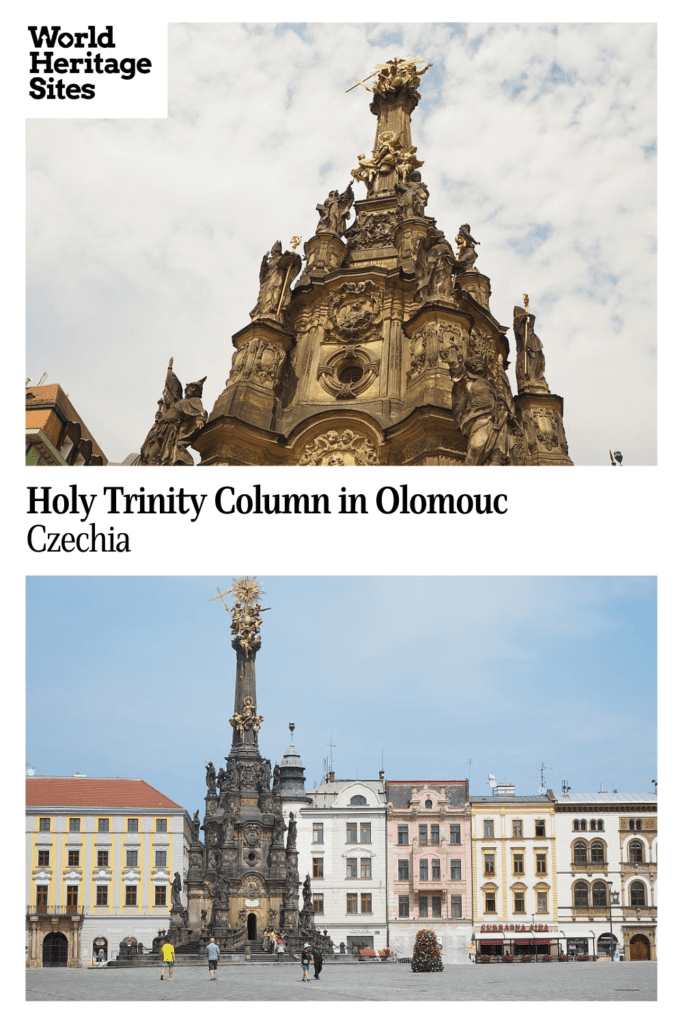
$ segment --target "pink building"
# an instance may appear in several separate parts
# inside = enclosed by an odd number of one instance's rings
[[[400,955],[411,956],[416,933],[425,927],[433,930],[443,947],[444,964],[468,962],[472,935],[471,835],[468,781],[421,781],[387,781],[387,898],[389,947]]]

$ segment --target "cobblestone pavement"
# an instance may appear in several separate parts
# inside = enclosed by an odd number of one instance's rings
[[[533,1001],[566,1000],[571,1001],[656,1000],[656,963],[596,963],[505,965],[446,965],[442,973],[424,974],[412,973],[409,964],[324,965],[320,980],[302,984],[300,968],[296,964],[242,965],[219,965],[217,982],[209,981],[208,969],[196,966],[176,967],[173,980],[160,982],[160,972],[155,969],[33,969],[27,971],[27,1001],[44,1001],[292,1001]]]

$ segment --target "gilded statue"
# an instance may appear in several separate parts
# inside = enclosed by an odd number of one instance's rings
[[[345,191],[340,195],[337,190],[331,191],[323,203],[316,206],[320,218],[316,230],[316,234],[323,232],[329,232],[340,237],[345,233],[346,225],[354,199],[354,195],[351,182]]]
[[[260,270],[260,287],[257,303],[250,315],[252,320],[263,318],[279,319],[291,299],[290,285],[299,273],[302,264],[301,257],[296,252],[282,251],[282,243],[278,240],[263,257]]]
[[[517,347],[516,370],[518,392],[549,393],[549,388],[545,376],[545,358],[541,341],[535,332],[535,316],[529,313],[527,309],[515,305],[514,310],[513,326]]]
[[[163,394],[159,402],[154,424],[143,443],[137,464],[145,466],[194,465],[192,457],[187,450],[207,421],[208,415],[202,404],[203,384],[207,377],[186,386],[184,399],[182,385],[173,371],[173,357],[169,361]]]
[[[455,240],[458,247],[457,258],[455,266],[455,272],[458,276],[464,273],[474,270],[476,261],[478,255],[474,247],[480,243],[474,240],[470,232],[470,224],[463,224],[460,228]]]
[[[231,725],[237,730],[243,741],[245,731],[251,729],[255,737],[258,733],[264,716],[257,715],[254,699],[250,696],[245,696],[242,712],[236,712],[233,717],[229,720]]]
[[[395,94],[403,88],[415,94],[420,83],[420,79],[432,65],[419,58],[409,56],[405,58],[394,58],[376,65],[374,71],[363,80],[357,79],[354,85],[347,92],[359,85],[368,91],[380,96],[386,96]],[[364,83],[372,78],[376,79],[370,87]],[[422,69],[417,68],[421,64],[426,64]]]

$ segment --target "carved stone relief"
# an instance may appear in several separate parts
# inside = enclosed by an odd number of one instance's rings
[[[321,385],[328,393],[339,399],[355,398],[366,390],[377,377],[379,370],[379,361],[369,352],[357,345],[345,345],[327,357],[326,361],[319,364],[318,371],[318,378]]]
[[[468,338],[467,331],[459,324],[439,320],[428,323],[414,332],[410,340],[410,366],[407,379],[411,380],[419,375],[425,370],[439,366],[446,368],[454,364],[462,363],[467,354]]]
[[[357,434],[350,430],[346,430],[341,433],[332,430],[320,435],[306,446],[299,460],[299,465],[379,465],[376,448],[367,438]]]
[[[347,233],[347,238],[351,247],[355,249],[362,248],[379,248],[392,246],[395,232],[398,222],[396,212],[383,212],[379,211],[369,212],[363,211],[359,216],[351,229]]]
[[[345,343],[366,339],[370,335],[377,335],[382,316],[382,300],[375,285],[370,282],[348,282],[335,290],[330,299],[326,326],[328,342]]]
[[[238,380],[247,381],[251,380],[272,390],[277,382],[280,368],[285,357],[285,350],[282,344],[271,339],[255,337],[251,339],[234,354],[230,375],[225,385],[234,385]]]

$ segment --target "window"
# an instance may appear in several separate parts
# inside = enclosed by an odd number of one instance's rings
[[[420,880],[424,881],[428,880],[429,876],[428,871],[428,860],[424,859],[420,861],[419,868]]]
[[[76,910],[78,903],[78,885],[67,885],[66,891],[67,907],[68,910]]]
[[[463,914],[462,901],[462,896],[459,895],[455,896],[451,896],[451,918],[462,918]]]
[[[441,880],[440,865],[440,860],[432,860],[432,880]]]
[[[594,884],[592,892],[592,901],[594,907],[600,907],[607,906],[607,888],[605,884],[601,882],[598,882]]]
[[[324,823],[313,823],[313,834],[312,843],[322,843],[324,840]]]
[[[495,854],[484,854],[484,875],[495,875]]]
[[[372,862],[371,858],[361,858],[361,879],[372,879]]]
[[[166,906],[167,894],[167,889],[166,885],[157,885],[155,887],[155,891],[154,906]]]
[[[597,823],[595,819],[591,819],[590,822],[590,830],[592,831],[596,831],[597,829]]]
[[[81,819],[75,817],[73,818],[69,818],[69,832],[80,832],[80,825]]]
[[[109,832],[109,825],[110,823],[108,818],[98,818],[98,832],[103,833]]]
[[[629,846],[629,863],[643,863],[643,844],[638,840],[631,842]]]
[[[358,901],[356,893],[347,893],[346,900],[346,910],[347,914],[358,914]]]
[[[346,878],[357,878],[357,858],[347,858],[346,863]]]
[[[372,842],[371,831],[371,823],[365,822],[360,822],[360,843],[368,844]]]
[[[646,906],[645,891],[645,885],[641,882],[635,882],[631,884],[630,893],[630,906]]]
[[[40,817],[39,820],[39,831],[44,832],[50,832],[50,826],[51,818],[44,818]]]
[[[523,823],[521,819],[517,819],[512,821],[512,833],[513,837],[517,838],[521,838],[523,835]]]
[[[127,885],[125,888],[125,906],[137,906],[137,885]]]
[[[361,893],[361,913],[368,914],[372,913],[372,893]]]
[[[440,918],[442,915],[442,901],[440,896],[432,896],[432,916],[435,918]]]
[[[357,843],[357,823],[346,823],[346,843]]]
[[[573,831],[579,831],[580,829],[580,824],[579,819],[574,819],[573,824]]]
[[[488,890],[485,894],[485,912],[490,913],[496,913],[496,893]]]
[[[126,850],[126,867],[138,867],[138,850]]]
[[[419,917],[424,918],[428,917],[428,897],[424,896],[420,896],[418,901]]]
[[[513,874],[524,874],[524,853],[518,852],[513,854]]]
[[[409,880],[410,875],[409,872],[409,860],[398,860],[398,880]]]
[[[461,845],[461,825],[450,825],[450,845]]]
[[[604,863],[604,847],[602,843],[598,841],[591,843],[591,863]]]
[[[574,847],[574,862],[578,864],[587,863],[587,846],[585,842],[579,840]]]
[[[98,885],[96,888],[96,906],[108,906],[108,885]]]
[[[581,819],[580,824],[580,830],[582,831],[586,831],[587,829],[587,823],[586,819]]]
[[[547,893],[543,891],[539,891],[536,895],[537,895],[537,913],[547,913]]]
[[[574,907],[588,907],[588,887],[586,883],[580,882],[574,886]]]
[[[138,833],[138,823],[139,819],[135,818],[130,818],[127,822],[127,831],[130,833]]]
[[[600,831],[604,831],[604,822],[602,819],[598,819],[597,824],[597,830]]]
[[[48,905],[48,885],[38,885],[36,889],[36,906],[38,910],[45,910]]]
[[[407,825],[398,825],[398,845],[409,845],[409,830]]]
[[[629,824],[629,830],[632,831],[638,831],[638,832],[642,831],[642,819],[630,819]]]
[[[439,825],[431,825],[430,834],[430,840],[433,845],[438,845],[440,841],[440,830]]]
[[[312,857],[312,878],[324,878],[324,859],[321,857]]]
[[[399,918],[409,918],[409,896],[399,896],[398,907],[398,914]]]
[[[38,861],[37,859],[38,866],[49,866],[50,858],[50,850],[39,850],[38,853]]]
[[[432,809],[433,805],[433,801],[429,799],[425,801],[425,808],[428,809]]]
[[[109,863],[109,850],[97,850],[97,867],[107,867]]]
[[[428,841],[428,826],[425,824],[419,826],[419,839],[420,845],[427,845]]]
[[[461,859],[452,859],[450,862],[450,874],[451,880],[461,880]]]
[[[167,850],[155,850],[155,867],[167,867]]]
[[[167,833],[167,819],[162,818],[160,819],[156,819],[156,833]]]
[[[520,891],[516,891],[514,894],[514,909],[515,913],[525,913],[525,896],[524,892]]]
[[[367,805],[367,800],[364,796],[360,795],[355,795],[351,797],[350,802],[351,805]]]
[[[545,875],[547,872],[547,868],[546,853],[536,851],[536,873],[539,875]]]
[[[494,823],[492,819],[484,820],[484,838],[494,838]]]
[[[79,866],[80,858],[80,850],[73,850],[69,849],[67,855],[67,860],[68,866]]]
[[[545,837],[546,833],[546,824],[544,819],[536,819],[535,824],[535,833],[536,837]]]
[[[312,896],[313,912],[317,915],[324,915],[324,894],[320,893],[313,893]]]

